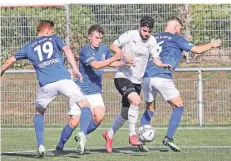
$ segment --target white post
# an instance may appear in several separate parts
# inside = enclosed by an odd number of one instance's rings
[[[203,126],[203,85],[202,74],[201,70],[198,70],[198,102],[199,118],[199,125],[202,126]]]
[[[66,23],[66,42],[69,47],[70,44],[70,22],[71,24],[70,17],[70,12],[69,5],[67,4],[65,5],[65,9]]]
[[[69,47],[70,47],[70,31],[71,33],[70,25],[71,21],[70,20],[70,9],[68,4],[66,4],[65,7],[66,24],[66,42]],[[74,78],[71,65],[70,65],[68,61],[66,62],[68,62],[67,65],[69,73],[71,74],[71,78],[73,79]]]

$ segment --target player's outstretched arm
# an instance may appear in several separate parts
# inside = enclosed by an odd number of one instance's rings
[[[112,52],[123,54],[124,58],[126,59],[128,65],[129,64],[134,65],[134,60],[132,56],[130,56],[126,53],[120,49],[116,43],[112,43],[110,46],[110,50],[114,51]]]
[[[133,66],[131,64],[123,62],[124,61],[116,61],[114,62],[109,65],[110,67],[114,67],[127,66]]]
[[[13,56],[11,57],[5,61],[1,68],[1,77],[7,69],[11,67],[10,66],[14,64],[15,61],[16,63],[16,58]]]
[[[117,51],[114,56],[105,60],[99,61],[93,61],[90,65],[91,67],[97,70],[98,69],[100,69],[104,67],[109,66],[113,63],[117,62],[116,61],[121,59],[122,56],[123,58],[123,53],[118,53]]]
[[[168,64],[163,64],[161,60],[158,58],[153,58],[153,63],[159,67],[167,69],[172,71],[172,66]]]
[[[74,76],[79,78],[81,82],[82,80],[83,82],[82,76],[78,69],[77,64],[75,60],[74,56],[71,50],[68,46],[64,46],[63,49],[64,52],[67,57],[67,58],[71,65],[73,69],[73,72]]]
[[[216,40],[212,39],[211,42],[203,45],[191,47],[193,48],[191,50],[193,53],[200,54],[206,51],[212,49],[210,48],[215,48],[220,46],[221,44],[221,40],[219,39]]]

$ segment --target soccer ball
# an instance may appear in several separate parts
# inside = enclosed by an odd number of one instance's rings
[[[151,125],[144,125],[140,127],[138,133],[139,140],[143,142],[150,142],[154,140],[155,136],[155,129],[152,128]]]

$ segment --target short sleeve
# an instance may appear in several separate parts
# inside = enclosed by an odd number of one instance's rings
[[[151,40],[150,49],[151,47],[150,51],[151,57],[154,58],[159,58],[160,53],[162,49],[161,44],[157,44],[157,42],[155,38],[153,36],[153,40]]]
[[[177,41],[178,46],[183,50],[187,52],[191,50],[195,45],[190,42],[184,38],[183,37],[179,37]]]
[[[80,57],[79,58],[82,63],[88,66],[93,62],[96,61],[96,60],[91,51],[87,49],[89,48],[85,46],[86,47],[81,48],[80,53]]]
[[[128,31],[123,34],[119,36],[120,37],[113,42],[119,47],[123,46],[125,44],[129,43],[132,37],[132,35],[131,31]]]
[[[17,61],[18,60],[23,59],[27,59],[27,45],[24,46],[20,49],[14,53],[14,55]]]
[[[54,36],[55,40],[55,41],[60,51],[64,48],[62,47],[65,47],[67,44],[58,36],[56,35]]]

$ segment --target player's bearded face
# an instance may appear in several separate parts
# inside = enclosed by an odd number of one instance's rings
[[[145,40],[149,39],[150,35],[151,36],[152,31],[153,30],[148,27],[144,26],[145,27],[141,27],[140,31],[140,35],[143,40]]]
[[[90,41],[91,46],[95,47],[99,47],[100,43],[101,44],[103,37],[104,36],[100,33],[96,31],[95,31],[90,35],[88,36],[90,37],[88,37]]]

